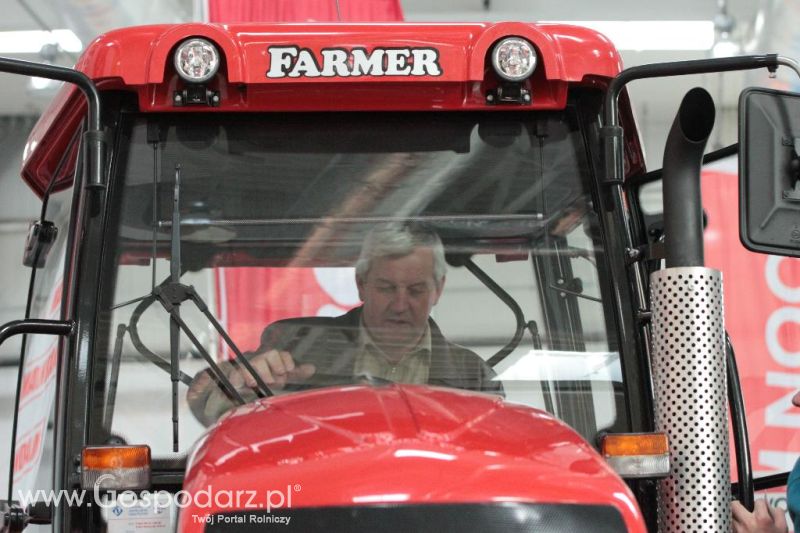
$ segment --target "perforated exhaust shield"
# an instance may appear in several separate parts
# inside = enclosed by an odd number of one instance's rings
[[[722,284],[720,271],[702,267],[677,267],[660,270],[651,275],[651,285],[653,353],[653,377],[656,403],[655,414],[656,430],[666,432],[670,440],[670,476],[659,483],[659,532],[728,532],[731,526],[730,509],[730,468]]]

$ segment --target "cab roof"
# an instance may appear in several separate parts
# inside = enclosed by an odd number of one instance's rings
[[[532,96],[531,109],[558,109],[566,105],[567,86],[612,77],[621,71],[620,55],[608,39],[594,30],[570,25],[503,22],[442,24],[394,23],[344,24],[340,23],[208,24],[151,25],[114,30],[93,40],[75,66],[96,82],[100,90],[126,90],[137,94],[141,112],[285,111],[462,110],[491,108],[484,97],[487,91],[501,82],[493,73],[489,57],[493,44],[508,36],[524,37],[537,48],[538,66],[528,83]],[[272,47],[294,47],[310,51],[319,60],[322,50],[435,49],[441,70],[434,75],[407,76],[393,75],[346,77],[268,77]],[[57,190],[71,183],[79,129],[87,105],[78,88],[68,85],[59,92],[31,133],[23,155],[22,177],[38,195],[42,196],[55,174]],[[178,44],[190,37],[202,37],[214,43],[221,50],[222,66],[207,87],[220,95],[219,105],[175,107],[172,96],[186,84],[176,75],[172,55]]]

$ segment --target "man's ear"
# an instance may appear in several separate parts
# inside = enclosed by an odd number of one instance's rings
[[[438,284],[436,284],[436,290],[433,305],[437,304],[444,290],[446,278],[446,276],[443,276]]]
[[[364,296],[364,282],[362,278],[358,275],[355,276],[359,299],[360,299],[363,303],[365,299]]]

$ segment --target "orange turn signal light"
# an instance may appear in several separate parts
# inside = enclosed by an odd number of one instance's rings
[[[88,447],[83,450],[82,457],[83,468],[96,469],[130,468],[150,467],[150,448],[147,446],[104,446],[102,447]]]
[[[668,438],[666,434],[662,433],[641,433],[637,434],[607,434],[602,438],[601,447],[602,454],[607,457],[654,455],[662,455],[669,454]]]
[[[630,434],[607,434],[602,437],[600,443],[601,452],[611,468],[624,478],[663,478],[669,475],[670,467],[669,447],[667,435],[663,433],[632,433]]]
[[[131,490],[147,488],[150,484],[151,462],[151,452],[149,446],[143,445],[135,445],[133,446],[90,446],[83,449],[81,467],[82,485],[84,489],[98,488],[107,490],[112,489]]]

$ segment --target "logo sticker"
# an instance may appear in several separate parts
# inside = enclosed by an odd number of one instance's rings
[[[309,49],[296,46],[269,46],[268,51],[270,58],[270,67],[266,74],[268,78],[364,77],[399,76],[411,77],[434,76],[441,76],[443,71],[439,63],[439,51],[434,48],[376,48],[369,52],[364,48],[345,49],[341,48],[326,48],[321,50],[319,57]]]

